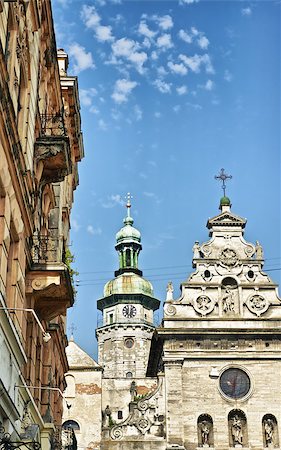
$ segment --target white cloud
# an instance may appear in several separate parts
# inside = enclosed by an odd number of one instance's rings
[[[233,78],[233,76],[231,72],[229,70],[225,70],[224,75],[224,79],[229,82],[231,82]]]
[[[190,35],[182,29],[180,29],[178,34],[179,38],[183,40],[185,42],[190,44],[191,42],[192,44],[192,36]]]
[[[173,45],[171,41],[171,35],[166,33],[157,38],[156,44],[158,48],[160,48],[164,50],[166,50],[173,47]]]
[[[104,208],[109,209],[107,208],[112,208],[118,205],[123,206],[125,205],[125,201],[122,199],[121,195],[117,194],[112,194],[107,198],[107,202],[101,201],[101,206]]]
[[[168,15],[163,15],[165,16],[157,17],[157,19],[156,19],[158,23],[160,28],[164,30],[167,30],[173,27],[173,22],[172,17]]]
[[[135,105],[134,108],[134,112],[136,121],[138,121],[142,120],[143,114],[143,112],[139,105]]]
[[[200,36],[200,37],[197,41],[198,44],[200,48],[204,50],[208,48],[209,44],[209,41],[206,36],[202,35],[204,36]]]
[[[164,67],[163,66],[159,66],[158,68],[157,66],[157,72],[160,77],[163,77],[167,75],[168,73]]]
[[[161,93],[170,93],[171,91],[171,83],[167,83],[162,80],[158,79],[156,79],[153,84]]]
[[[181,109],[181,106],[180,105],[176,105],[173,107],[173,111],[176,113],[179,113]]]
[[[112,30],[111,26],[98,26],[95,31],[95,34],[98,41],[102,42],[109,41],[113,41],[114,39],[114,37],[112,35]]]
[[[208,54],[200,55],[196,54],[192,56],[187,56],[183,54],[179,54],[179,59],[191,70],[196,73],[199,73],[203,64],[205,67],[206,72],[212,74],[214,73],[214,71],[210,58]]]
[[[190,4],[196,3],[200,0],[179,0],[179,4],[181,5]]]
[[[80,101],[82,105],[88,107],[92,106],[92,101],[94,96],[95,97],[97,95],[97,91],[95,88],[92,88],[88,89],[80,89],[79,91],[79,95]]]
[[[210,91],[214,88],[214,84],[212,80],[208,79],[204,87],[205,87],[206,90]]]
[[[157,33],[149,29],[147,24],[146,22],[142,20],[139,25],[138,31],[139,33],[140,34],[148,38],[148,39],[152,39]]]
[[[183,95],[187,93],[188,91],[187,87],[184,85],[181,86],[177,88],[176,89],[176,90],[178,94],[179,95]]]
[[[155,202],[159,204],[159,202],[160,204],[162,200],[153,192],[149,192],[145,191],[144,193],[143,191],[143,195],[154,200]]]
[[[169,61],[167,65],[171,71],[172,72],[181,75],[186,75],[188,71],[186,67],[183,63],[177,64],[175,62],[175,64],[170,61]]]
[[[93,59],[91,52],[86,52],[85,48],[81,46],[81,45],[77,43],[74,43],[70,45],[68,52],[69,56],[74,58],[74,71],[75,73],[79,73],[84,70],[89,69],[89,68],[94,69],[95,67]]]
[[[241,14],[244,16],[250,16],[252,13],[252,9],[249,7],[245,7],[247,8],[242,8],[241,10]]]
[[[99,24],[101,19],[94,6],[83,5],[81,13],[81,17],[83,21],[87,28],[91,29],[95,29]]]
[[[114,87],[114,91],[111,97],[112,97],[115,102],[121,104],[119,103],[127,102],[129,96],[133,89],[137,86],[137,82],[126,79],[120,79],[118,80],[117,80]]]
[[[117,58],[121,57],[126,59],[130,62],[133,63],[136,69],[140,73],[144,72],[143,64],[147,61],[147,54],[142,51],[138,51],[140,47],[138,43],[133,40],[126,38],[121,38],[112,44],[113,57]]]
[[[156,51],[152,51],[151,56],[151,57],[153,60],[157,60],[159,56],[157,52]]]
[[[103,119],[99,119],[98,121],[98,125],[99,129],[103,130],[101,131],[106,131],[108,127],[104,120]]]
[[[157,111],[154,113],[154,117],[157,118],[157,119],[162,117],[162,116],[161,112]]]
[[[87,232],[92,235],[98,235],[102,234],[102,231],[100,227],[96,228],[95,229],[92,225],[88,225],[87,228]]]
[[[71,219],[71,228],[76,232],[78,232],[81,227],[81,226],[76,219]]]

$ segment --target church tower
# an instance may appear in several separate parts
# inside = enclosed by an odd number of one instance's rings
[[[97,328],[96,333],[98,343],[99,365],[103,367],[105,378],[137,378],[145,377],[152,335],[155,328],[153,322],[153,312],[159,308],[160,301],[153,297],[153,289],[151,283],[142,277],[142,272],[138,267],[138,257],[142,248],[140,232],[133,225],[134,221],[130,214],[131,204],[130,194],[128,194],[127,209],[127,215],[124,220],[124,225],[116,235],[116,243],[115,248],[119,257],[119,269],[115,271],[115,278],[107,283],[104,288],[104,297],[98,300],[97,305],[103,316],[102,326]]]

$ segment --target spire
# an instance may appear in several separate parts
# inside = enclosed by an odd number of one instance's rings
[[[132,226],[134,222],[133,218],[131,216],[131,202],[132,196],[129,192],[127,195],[126,209],[127,207],[127,216],[123,219],[124,225],[117,233],[116,238],[117,242],[115,246],[119,256],[119,269],[115,273],[116,276],[121,274],[125,272],[133,272],[142,275],[142,272],[138,268],[138,255],[142,248],[141,243],[141,234],[136,228]]]

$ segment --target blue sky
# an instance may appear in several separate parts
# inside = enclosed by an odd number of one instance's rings
[[[79,284],[76,305],[69,311],[68,322],[76,326],[75,339],[90,355],[97,356],[95,339],[96,315],[96,300],[102,296],[103,286],[118,266],[118,259],[114,249],[115,237],[125,215],[125,194],[130,191],[133,196],[132,214],[142,234],[143,250],[139,260],[145,277],[153,282],[156,297],[164,301],[168,281],[173,280],[175,294],[179,296],[179,285],[191,271],[192,247],[196,239],[202,242],[208,239],[206,220],[218,213],[219,200],[222,194],[220,184],[213,178],[223,166],[233,177],[226,189],[232,201],[232,211],[248,219],[245,238],[253,242],[259,240],[264,248],[266,265],[272,278],[280,283],[280,110],[280,1],[206,1],[178,0],[171,1],[73,0],[53,0],[57,45],[68,52],[70,60],[69,74],[78,74],[85,150],[85,158],[79,167],[80,185],[77,189],[72,213],[71,248],[75,256],[75,267],[79,272]]]

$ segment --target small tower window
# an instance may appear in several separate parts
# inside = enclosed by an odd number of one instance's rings
[[[131,348],[134,346],[134,340],[132,338],[129,338],[125,339],[125,346],[130,349]]]
[[[123,413],[120,409],[117,413],[117,418],[120,419],[118,420],[123,419]]]
[[[133,376],[132,371],[131,373],[130,371],[126,373],[126,378],[132,378]]]
[[[112,324],[113,322],[113,313],[110,313],[109,316],[109,323]]]

